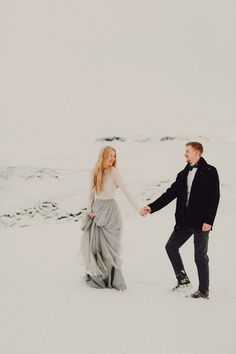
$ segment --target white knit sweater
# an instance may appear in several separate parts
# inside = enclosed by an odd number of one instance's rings
[[[87,207],[87,211],[91,213],[92,206],[95,199],[114,199],[115,195],[115,190],[119,187],[135,210],[139,211],[141,209],[132,196],[127,187],[123,179],[120,174],[119,170],[116,167],[112,166],[111,168],[105,171],[103,178],[103,189],[99,195],[98,196],[93,186],[93,171],[91,172],[90,177],[90,186],[88,202]]]

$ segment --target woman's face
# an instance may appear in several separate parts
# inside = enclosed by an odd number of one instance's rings
[[[116,153],[113,151],[111,151],[108,155],[107,163],[110,168],[114,163],[116,159]]]

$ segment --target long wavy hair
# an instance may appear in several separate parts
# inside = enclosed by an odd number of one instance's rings
[[[99,154],[98,160],[94,168],[93,169],[93,183],[95,190],[98,194],[100,194],[103,188],[103,181],[104,173],[109,167],[108,162],[111,151],[115,152],[115,159],[112,166],[116,167],[117,165],[117,161],[116,150],[111,146],[107,145],[107,146],[102,147]]]

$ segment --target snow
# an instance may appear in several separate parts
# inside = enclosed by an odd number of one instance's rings
[[[164,246],[168,235],[171,231],[170,215],[167,211],[157,216],[144,219],[134,216],[126,217],[125,235],[123,239],[123,266],[128,288],[124,293],[109,289],[104,290],[88,288],[82,281],[83,272],[75,257],[80,241],[81,233],[77,223],[69,223],[35,226],[22,229],[14,228],[5,230],[1,235],[1,255],[0,259],[1,285],[1,347],[8,353],[75,353],[79,351],[85,353],[164,353],[234,353],[234,343],[236,299],[232,271],[235,267],[235,241],[233,233],[225,235],[223,226],[229,223],[227,216],[221,217],[217,229],[211,236],[209,253],[211,265],[211,296],[210,301],[187,299],[184,294],[170,291],[175,282],[172,270],[164,250]],[[193,260],[193,245],[190,240],[184,247],[182,252],[189,275],[194,285],[197,285],[196,269]]]
[[[236,303],[235,269],[236,265],[235,217],[236,207],[236,181],[235,56],[235,3],[231,1],[151,1],[63,1],[43,0],[37,3],[25,0],[19,2],[12,0],[1,3],[1,91],[0,169],[0,353],[7,354],[230,354],[235,353]],[[126,183],[138,203],[143,206],[164,192],[185,165],[184,144],[190,140],[201,141],[204,146],[204,158],[218,169],[221,185],[221,200],[209,244],[210,272],[210,300],[186,299],[185,295],[198,288],[192,237],[181,250],[185,266],[194,287],[183,292],[171,292],[176,280],[165,250],[165,245],[174,225],[175,202],[158,212],[143,218],[134,211],[119,190],[115,194],[124,220],[124,234],[122,240],[123,271],[128,288],[123,293],[112,289],[99,290],[87,287],[83,280],[83,264],[77,256],[81,241],[80,216],[87,203],[89,175],[102,145],[111,145],[117,149],[118,165]]]
[[[174,274],[165,251],[165,244],[173,228],[175,203],[172,203],[160,211],[144,218],[136,214],[119,190],[116,195],[124,220],[124,233],[122,241],[123,271],[128,287],[124,293],[111,289],[100,290],[87,287],[83,280],[83,261],[77,257],[81,239],[80,220],[79,215],[70,216],[71,212],[78,213],[86,206],[89,169],[45,169],[17,167],[13,168],[1,168],[5,183],[1,183],[1,215],[15,211],[21,211],[49,200],[56,205],[56,210],[48,208],[39,214],[40,207],[34,215],[20,214],[14,224],[2,222],[0,239],[1,307],[1,345],[3,352],[11,354],[27,353],[53,354],[76,353],[80,351],[86,354],[128,353],[234,353],[234,344],[236,297],[233,270],[236,266],[235,253],[236,249],[235,236],[232,231],[235,212],[235,170],[227,162],[227,156],[232,150],[232,143],[224,144],[224,150],[219,141],[211,154],[215,159],[221,178],[221,201],[214,228],[210,235],[209,249],[210,267],[210,301],[189,299],[184,296],[197,288],[198,283],[193,251],[193,238],[182,247],[182,253],[187,272],[194,287],[183,292],[172,292],[171,288],[176,284]],[[158,170],[155,165],[146,173],[134,158],[134,144],[136,150],[142,151],[143,143],[128,142],[119,147],[125,156],[122,169],[124,179],[141,205],[145,205],[149,199],[153,199],[167,188],[174,179],[179,167],[185,165],[183,156],[179,155],[179,150],[184,149],[183,140],[176,141],[156,142]],[[164,151],[172,152],[171,165],[163,159]],[[153,149],[154,143],[147,142],[143,156]],[[203,144],[206,148],[211,142]],[[64,219],[57,218],[64,214]],[[210,156],[206,158],[211,162]]]

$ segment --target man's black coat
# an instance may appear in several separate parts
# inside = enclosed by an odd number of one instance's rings
[[[213,225],[219,202],[220,197],[219,178],[218,173],[215,167],[208,164],[203,157],[200,157],[197,170],[192,184],[187,211],[188,216],[186,220],[186,213],[185,208],[187,197],[187,177],[189,170],[189,164],[180,172],[178,174],[175,182],[157,199],[148,205],[151,209],[151,213],[158,211],[164,207],[177,197],[175,217],[176,221],[175,229],[180,227],[186,221],[189,227],[201,231],[203,223]]]

